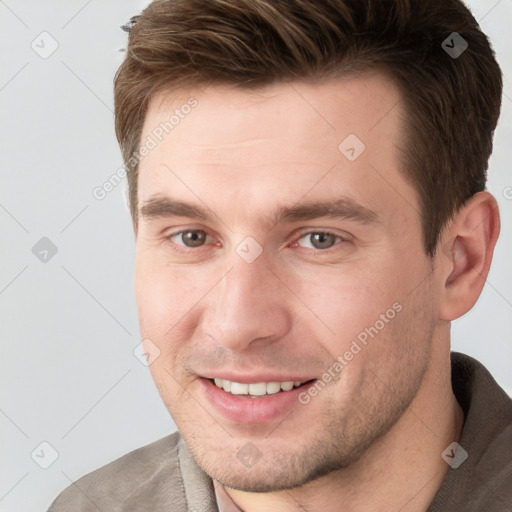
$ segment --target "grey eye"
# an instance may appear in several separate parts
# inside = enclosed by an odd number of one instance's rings
[[[324,232],[316,232],[312,233],[309,233],[300,238],[302,239],[309,239],[309,248],[316,249],[328,249],[334,245],[339,237],[330,233]]]
[[[199,230],[189,230],[187,231],[183,231],[175,234],[170,238],[178,237],[181,241],[180,245],[183,245],[187,247],[197,247],[201,245],[205,242],[207,235],[205,231]]]

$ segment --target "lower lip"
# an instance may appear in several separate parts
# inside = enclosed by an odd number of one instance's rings
[[[225,417],[236,422],[261,424],[275,420],[288,415],[291,410],[294,406],[301,406],[298,397],[301,393],[307,390],[315,381],[311,381],[298,387],[288,391],[283,391],[273,394],[252,398],[247,395],[234,395],[225,391],[217,386],[208,379],[200,378],[199,380],[208,400],[217,411]]]

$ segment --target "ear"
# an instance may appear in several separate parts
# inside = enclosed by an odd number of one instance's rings
[[[441,274],[440,279],[441,292],[439,304],[439,319],[447,321],[451,321],[463,315],[473,307],[481,293],[488,274],[494,249],[500,230],[500,219],[497,201],[489,192],[485,191],[476,194],[460,209],[444,234],[437,256]]]

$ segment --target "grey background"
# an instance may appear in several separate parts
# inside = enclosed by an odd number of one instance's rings
[[[134,244],[123,182],[101,200],[93,198],[93,190],[109,179],[123,165],[113,132],[112,79],[122,57],[127,35],[118,27],[149,3],[135,0],[44,1],[0,0],[0,176],[1,265],[0,270],[1,343],[0,426],[1,437],[0,512],[27,512],[45,510],[55,496],[73,480],[127,452],[176,430],[157,393],[147,369],[132,353],[140,342],[133,290]],[[472,0],[469,4],[485,32],[489,33],[505,75],[505,96],[490,169],[489,187],[500,203],[503,227],[491,273],[479,303],[471,313],[453,324],[453,348],[477,357],[491,370],[498,382],[511,393],[512,329],[512,187],[510,170],[512,123],[512,41],[509,24],[512,19],[512,0]],[[38,242],[35,252],[49,250],[44,263],[31,251]],[[47,52],[58,42],[56,52],[44,59],[35,50]],[[58,250],[52,257],[52,248],[40,238],[48,237]],[[54,459],[54,449],[59,457],[46,469],[41,468]]]

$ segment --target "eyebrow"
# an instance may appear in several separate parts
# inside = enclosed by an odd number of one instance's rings
[[[347,197],[338,198],[320,201],[309,201],[287,206],[277,207],[269,217],[265,217],[264,223],[274,225],[280,223],[289,223],[325,217],[344,220],[352,220],[362,224],[368,224],[377,223],[379,219],[377,213]],[[140,216],[146,220],[170,217],[185,217],[198,219],[207,222],[213,221],[216,216],[212,209],[157,195],[151,197],[140,206]]]

